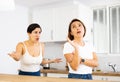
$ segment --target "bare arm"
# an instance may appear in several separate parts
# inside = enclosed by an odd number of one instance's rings
[[[75,49],[76,50],[72,53],[70,53],[64,54],[65,57],[67,62],[68,62],[73,70],[77,70],[78,67],[80,63],[81,59],[81,58],[78,54],[78,46],[70,40],[69,39],[68,37],[68,41]]]
[[[93,59],[85,59],[85,60],[84,64],[91,67],[97,67],[98,65],[98,59],[96,55],[97,54],[93,52]]]
[[[48,60],[43,59],[42,64],[42,65],[50,63],[57,63],[61,62],[61,58],[57,58]]]
[[[14,60],[19,61],[23,53],[23,43],[18,43],[16,47],[16,51],[12,52],[13,53],[8,53],[8,55],[10,55]]]

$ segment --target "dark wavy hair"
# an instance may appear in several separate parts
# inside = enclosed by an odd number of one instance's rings
[[[69,39],[72,40],[75,38],[73,37],[75,36],[71,35],[71,25],[72,23],[77,21],[81,23],[83,25],[84,29],[84,33],[83,38],[85,36],[86,32],[86,28],[84,24],[81,20],[75,18],[75,19],[72,20],[69,25],[68,34]]]
[[[29,25],[27,29],[27,33],[32,33],[33,30],[37,28],[40,28],[42,33],[42,30],[39,24],[35,23],[33,23]]]

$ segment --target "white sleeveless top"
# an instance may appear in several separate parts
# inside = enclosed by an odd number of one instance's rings
[[[43,57],[42,56],[42,48],[40,44],[40,55],[36,57],[31,56],[28,51],[26,45],[23,43],[25,47],[26,52],[25,53],[21,58],[20,61],[21,64],[20,69],[22,71],[31,72],[35,72],[40,70],[40,65],[42,61]]]

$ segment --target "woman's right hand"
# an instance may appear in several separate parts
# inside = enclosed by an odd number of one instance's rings
[[[10,53],[8,53],[8,55],[17,61],[19,60],[17,53],[14,51]]]
[[[15,57],[15,51],[12,52],[7,54],[13,58]]]
[[[78,51],[79,51],[78,48],[79,50],[78,45],[78,44],[72,41],[68,38],[67,37],[67,41]],[[80,60],[80,64],[81,62],[81,58],[82,60],[81,56],[79,56]],[[73,53],[75,53],[74,51]]]
[[[67,41],[75,48],[78,48],[78,44],[76,43],[75,43],[68,38],[70,37],[67,37]]]
[[[23,51],[24,47],[23,49],[24,46],[22,42],[21,42],[17,44],[16,49],[16,50],[10,53],[7,54],[17,61],[19,61],[22,55],[23,55]]]

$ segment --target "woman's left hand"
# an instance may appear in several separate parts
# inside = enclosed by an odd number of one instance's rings
[[[55,58],[57,59],[53,59],[52,62],[53,63],[57,63],[62,62],[61,58]]]

